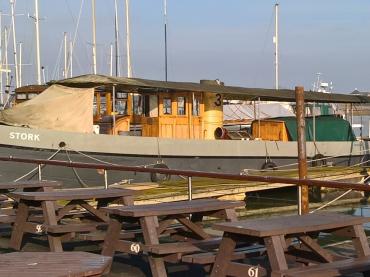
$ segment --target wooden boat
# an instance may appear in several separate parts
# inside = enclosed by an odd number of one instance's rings
[[[254,133],[246,129],[230,131],[223,125],[223,106],[225,101],[234,99],[248,101],[287,101],[294,102],[294,91],[284,90],[256,89],[226,86],[216,81],[204,81],[197,83],[166,82],[128,78],[116,78],[99,75],[86,75],[51,83],[49,88],[35,98],[0,113],[1,130],[0,143],[0,156],[9,155],[20,157],[68,160],[82,162],[94,162],[177,169],[184,169],[230,173],[245,173],[249,171],[283,166],[295,163],[297,158],[297,144],[288,137],[259,137]],[[131,180],[140,181],[155,181],[166,180],[170,176],[163,176],[124,172],[108,172],[107,176],[100,170],[77,170],[49,166],[42,169],[42,178],[65,181],[66,184],[102,185],[106,176],[109,183]],[[327,160],[334,164],[352,164],[363,160],[367,157],[368,145],[366,141],[348,140],[336,141],[307,141],[307,153],[310,158],[319,157],[333,157]],[[348,103],[352,105],[362,105],[370,102],[370,98],[365,96],[306,92],[304,97],[308,102],[331,103]],[[0,165],[3,180],[14,180],[18,178],[36,178],[38,173],[31,165],[19,165],[4,162]],[[271,126],[266,129],[273,132]],[[282,124],[279,128],[286,128]]]

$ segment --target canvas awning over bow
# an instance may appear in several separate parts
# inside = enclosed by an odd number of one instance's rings
[[[28,101],[24,102],[6,110],[0,111],[0,123],[13,126],[23,126],[31,128],[40,128],[75,132],[92,133],[93,129],[93,110],[94,88],[71,88],[58,85],[53,85],[36,97]]]

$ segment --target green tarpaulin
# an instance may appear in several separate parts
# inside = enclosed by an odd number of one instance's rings
[[[315,119],[315,131],[316,141],[352,141],[356,140],[354,133],[349,122],[341,118],[333,116],[316,116]],[[273,118],[272,120],[284,121],[291,141],[297,141],[297,123],[295,117],[281,117],[277,118]],[[313,141],[314,132],[313,123],[313,117],[307,117],[305,123],[306,121],[306,141]]]

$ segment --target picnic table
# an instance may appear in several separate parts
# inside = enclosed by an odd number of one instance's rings
[[[4,194],[15,190],[32,191],[49,191],[55,188],[61,187],[62,183],[58,181],[40,180],[29,180],[31,181],[27,181],[5,182],[1,182],[0,185],[0,193],[4,193]]]
[[[64,252],[60,253],[38,252],[12,252],[14,253],[2,254],[0,256],[0,276],[23,277],[75,277],[100,276],[108,271],[111,263],[112,258],[85,252]]]
[[[153,276],[167,276],[164,261],[175,262],[181,260],[182,254],[200,250],[200,247],[217,247],[220,240],[213,237],[205,231],[202,222],[204,216],[224,219],[230,221],[237,221],[235,208],[240,207],[244,207],[245,203],[240,201],[223,201],[215,199],[202,199],[198,200],[173,202],[154,204],[103,208],[103,210],[109,213],[111,218],[103,248],[102,255],[111,256],[117,251],[133,254],[147,253],[150,266]],[[138,222],[141,228],[141,232],[135,232],[131,240],[124,239],[120,239],[121,228],[125,222]],[[139,242],[141,238],[144,242]]]
[[[10,200],[6,195],[7,193],[15,191],[50,191],[54,189],[62,186],[62,182],[54,181],[43,180],[39,181],[28,181],[6,182],[0,182],[0,194],[5,194],[0,196],[0,223],[13,223],[15,219],[16,210],[14,208],[17,204],[17,199]],[[13,209],[3,209],[8,208],[13,206]]]
[[[133,205],[133,195],[137,193],[133,190],[121,189],[99,189],[93,188],[89,189],[72,189],[58,190],[43,192],[13,192],[8,195],[19,200],[16,219],[14,224],[10,241],[10,247],[20,251],[24,233],[40,234],[47,233],[49,244],[51,251],[56,252],[62,252],[62,238],[67,238],[67,234],[71,236],[76,233],[94,231],[98,226],[107,225],[109,218],[105,213],[100,210],[101,207],[105,207],[112,203],[118,203],[126,205]],[[64,220],[75,213],[77,206],[84,209],[83,217],[78,221]],[[30,207],[41,207],[43,212],[43,217],[35,219],[30,213]],[[56,209],[56,201],[58,201],[58,205],[62,205],[61,208]]]
[[[236,222],[215,224],[213,228],[224,232],[222,241],[212,270],[211,277],[220,276],[226,276],[231,273],[242,272],[254,277],[269,276],[271,271],[271,276],[341,276],[348,273],[359,272],[365,272],[370,270],[370,250],[362,223],[369,222],[369,218],[333,213],[317,213],[298,216],[285,216],[267,219],[245,220]],[[265,246],[269,263],[271,268],[265,268],[259,265],[253,265],[237,263],[231,258],[235,250],[237,241],[246,240],[260,242]],[[351,238],[358,258],[354,259],[348,259],[338,256],[319,245],[316,239],[320,232],[327,233],[333,233]],[[291,257],[308,265],[304,267],[288,267],[288,261]],[[299,243],[293,243],[292,238],[298,239]]]

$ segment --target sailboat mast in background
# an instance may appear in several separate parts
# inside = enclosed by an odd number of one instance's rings
[[[93,67],[93,74],[97,74],[97,60],[96,41],[96,5],[96,1],[95,0],[91,0],[92,2],[92,22],[93,36],[92,49]]]
[[[275,5],[275,33],[274,37],[275,51],[274,56],[275,54],[275,89],[278,90],[279,88],[279,32],[278,26],[279,20],[278,22],[279,5],[277,2]]]
[[[10,0],[11,10],[12,27],[13,41],[14,62],[15,68],[15,87],[18,88],[19,86],[19,78],[18,61],[17,52],[16,37],[15,18],[15,0]]]
[[[168,72],[167,49],[167,0],[164,0],[164,34],[165,52],[165,81],[168,81]]]
[[[35,16],[34,21],[35,19],[36,35],[36,57],[37,75],[37,84],[40,85],[41,85],[42,81],[41,80],[41,67],[40,48],[40,42],[39,23],[39,17],[38,0],[35,0]]]
[[[120,61],[119,42],[119,34],[118,13],[118,9],[117,0],[114,1],[115,9],[115,48],[115,74],[116,76],[120,76]]]
[[[131,57],[130,42],[130,31],[129,12],[129,0],[126,0],[126,42],[127,60],[127,77],[130,78],[132,77]]]
[[[21,42],[19,42],[19,84],[18,84],[20,88],[22,85],[22,53],[23,43]]]
[[[63,76],[65,79],[68,78],[68,56],[67,39],[67,32],[64,32],[64,65]]]
[[[3,64],[3,39],[2,32],[3,34],[2,25],[2,11],[0,11],[0,67],[1,65],[0,74],[0,108],[3,108],[4,101],[3,88],[3,75],[4,69]]]

